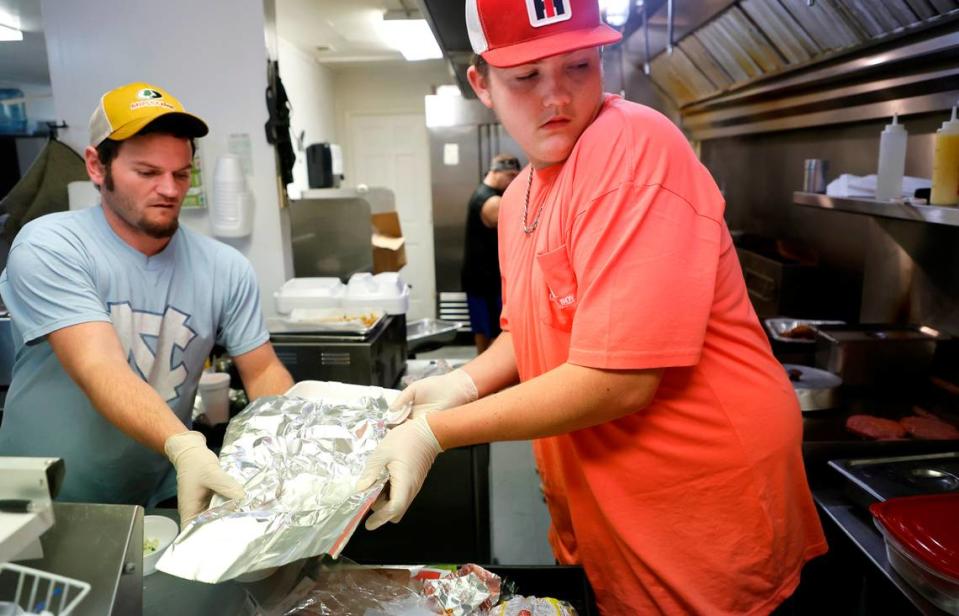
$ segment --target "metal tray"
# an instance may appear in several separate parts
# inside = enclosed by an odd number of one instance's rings
[[[268,330],[272,333],[325,333],[364,336],[376,329],[385,317],[385,312],[381,310],[354,310],[335,308],[328,309],[296,309],[289,316],[271,317],[267,319]]]
[[[959,452],[942,453],[900,457],[832,460],[828,464],[847,480],[851,495],[855,501],[864,506],[896,497],[945,492],[959,492]]]
[[[810,339],[801,339],[791,338],[784,335],[787,332],[800,325],[805,325],[817,330],[819,326],[830,325],[845,325],[845,321],[833,320],[819,320],[797,319],[781,317],[775,318],[768,318],[764,320],[765,326],[771,337],[779,342],[803,344],[816,344],[816,338]]]
[[[428,346],[440,346],[452,342],[460,328],[460,323],[429,318],[425,318],[407,323],[407,340],[408,352],[413,352]]]

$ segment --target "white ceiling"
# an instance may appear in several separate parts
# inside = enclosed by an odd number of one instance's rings
[[[378,26],[384,12],[416,8],[416,0],[276,0],[277,27],[279,35],[324,63],[400,61],[402,56],[383,41]],[[49,72],[39,0],[0,0],[0,23],[8,16],[19,19],[25,40],[17,42],[0,42],[0,87],[27,84],[40,86],[49,85]]]
[[[15,42],[0,42],[0,86],[27,84],[43,86],[49,84],[49,71],[40,10],[40,0],[0,0],[0,22],[6,23],[10,17],[19,22],[24,35],[24,40]]]
[[[391,60],[402,60],[400,53],[387,45],[380,35],[378,26],[386,10],[396,11],[416,8],[416,0],[275,0],[278,35],[310,54],[322,63],[363,62]]]

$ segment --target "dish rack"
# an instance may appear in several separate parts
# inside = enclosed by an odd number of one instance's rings
[[[17,580],[14,594],[9,596],[0,593],[0,614],[10,614],[14,616],[29,616],[35,614],[62,616],[69,616],[91,590],[90,584],[77,580],[10,563],[0,563],[0,579],[7,578],[0,588],[8,588],[7,582],[13,582],[8,579],[12,576]]]

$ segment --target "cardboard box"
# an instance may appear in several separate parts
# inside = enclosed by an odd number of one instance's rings
[[[405,247],[405,239],[402,235],[398,214],[394,211],[371,215],[373,230],[372,239],[373,261],[373,273],[392,272],[398,272],[407,262]]]

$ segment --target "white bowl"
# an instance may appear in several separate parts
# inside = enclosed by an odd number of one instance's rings
[[[173,541],[177,537],[179,530],[177,523],[171,519],[161,515],[146,515],[144,519],[143,529],[144,533],[144,543],[149,539],[156,539],[159,543],[155,552],[143,555],[143,575],[147,576],[155,572],[157,563],[165,550]]]

